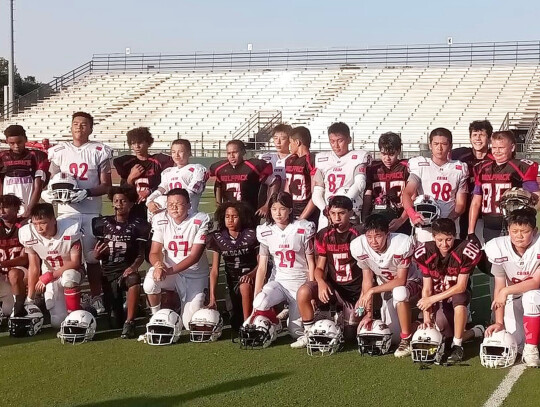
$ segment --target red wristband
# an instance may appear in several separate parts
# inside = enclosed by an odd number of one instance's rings
[[[53,272],[46,272],[39,277],[39,279],[42,283],[46,285],[54,280]]]
[[[414,209],[413,207],[410,207],[406,209],[406,212],[409,217],[411,219],[417,216],[418,214]]]

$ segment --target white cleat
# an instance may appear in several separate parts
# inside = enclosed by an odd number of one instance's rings
[[[305,335],[300,336],[295,342],[290,345],[292,347],[290,348],[297,349],[306,348],[308,342],[307,335],[303,334]]]
[[[288,318],[289,312],[289,310],[286,306],[280,313],[276,315],[277,319],[282,320],[284,320]]]
[[[536,367],[536,368],[540,367],[540,360],[538,347],[535,345],[529,344],[525,344],[522,357],[523,362],[525,363],[527,367]]]

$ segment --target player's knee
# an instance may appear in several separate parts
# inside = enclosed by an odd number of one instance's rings
[[[312,298],[311,291],[311,290],[307,284],[303,284],[298,290],[297,295],[297,302],[299,303],[303,303],[310,302]]]
[[[61,278],[61,283],[62,287],[67,288],[74,288],[79,286],[82,278],[81,273],[76,270],[72,269],[68,269],[63,272]]]
[[[409,290],[404,286],[398,286],[393,288],[392,292],[393,304],[397,304],[401,302],[408,302],[409,300]]]
[[[15,268],[13,268],[9,270],[8,275],[8,280],[11,285],[15,285],[17,284],[24,279],[24,273],[21,269]]]
[[[154,280],[153,275],[154,269],[152,266],[148,271],[144,280],[143,285],[143,289],[146,294],[157,294],[161,293],[161,288],[158,283]]]
[[[125,282],[127,289],[128,289],[134,286],[140,285],[141,281],[141,279],[140,275],[136,272],[130,274],[125,278]]]
[[[524,313],[525,316],[540,316],[540,290],[531,290],[524,293],[522,297],[522,301]]]

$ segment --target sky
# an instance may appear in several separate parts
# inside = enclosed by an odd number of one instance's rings
[[[454,0],[450,1],[382,0],[326,0],[219,1],[147,0],[15,0],[15,60],[19,72],[23,76],[31,75],[44,82],[68,72],[91,59],[93,54],[123,52],[129,47],[132,53],[175,53],[197,51],[244,51],[251,42],[254,50],[281,49],[316,49],[334,47],[360,47],[380,45],[431,44],[445,43],[450,35],[455,43],[491,41],[540,40],[540,26],[536,21],[540,15],[540,0]],[[0,0],[0,56],[7,58],[9,54],[9,0]]]

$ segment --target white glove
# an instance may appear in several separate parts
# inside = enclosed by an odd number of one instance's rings
[[[71,204],[78,203],[82,201],[88,197],[88,190],[86,189],[81,189],[73,192],[72,197],[70,202]]]

